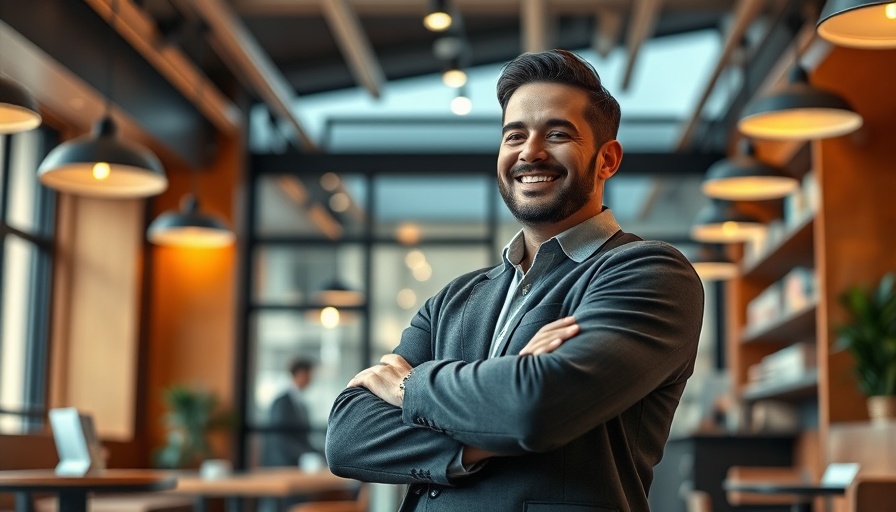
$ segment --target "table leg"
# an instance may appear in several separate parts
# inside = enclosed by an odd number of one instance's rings
[[[15,512],[34,512],[33,505],[30,494],[27,492],[20,491],[15,493]]]
[[[59,512],[87,512],[87,491],[71,489],[72,490],[59,491],[58,495],[59,499]]]

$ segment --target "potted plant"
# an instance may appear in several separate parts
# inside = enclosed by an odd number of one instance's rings
[[[232,419],[230,413],[219,408],[217,396],[213,392],[177,385],[165,390],[164,399],[169,409],[164,418],[168,431],[166,444],[154,454],[156,467],[167,468],[194,468],[213,455],[208,436],[214,430],[232,426]]]
[[[838,349],[850,351],[855,360],[855,373],[859,387],[868,399],[869,414],[872,420],[896,417],[896,289],[894,285],[896,274],[890,272],[882,277],[876,290],[868,290],[859,286],[852,286],[839,296],[840,301],[850,315],[850,320],[838,326],[836,345]]]

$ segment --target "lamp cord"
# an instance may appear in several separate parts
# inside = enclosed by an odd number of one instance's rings
[[[111,116],[112,102],[112,95],[114,83],[114,64],[115,56],[114,35],[116,29],[116,25],[118,13],[118,4],[119,0],[112,0],[110,10],[111,10],[107,40],[108,53],[107,62],[107,79],[105,99],[105,111],[107,116]]]

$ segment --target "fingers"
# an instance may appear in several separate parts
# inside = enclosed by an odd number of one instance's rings
[[[349,381],[347,387],[363,387],[390,404],[401,407],[402,400],[399,385],[404,376],[413,368],[399,355],[388,354],[382,358],[380,363],[362,371]]]
[[[574,318],[570,316],[547,324],[540,329],[519,353],[521,355],[537,355],[551,352],[560,346],[563,342],[579,333],[580,329]]]

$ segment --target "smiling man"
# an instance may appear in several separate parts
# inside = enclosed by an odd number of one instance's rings
[[[523,55],[506,65],[498,82],[498,98],[503,110],[502,140],[497,163],[497,184],[507,206],[523,227],[504,249],[501,265],[460,276],[429,300],[411,321],[394,352],[383,357],[380,364],[360,372],[333,404],[327,436],[327,458],[333,473],[366,481],[410,484],[401,511],[526,511],[531,512],[646,511],[654,466],[660,461],[676,406],[694,365],[703,312],[703,289],[691,265],[676,249],[662,242],[646,241],[622,231],[603,201],[604,183],[620,168],[623,147],[615,139],[620,117],[619,107],[590,64],[568,51],[555,51]]]

